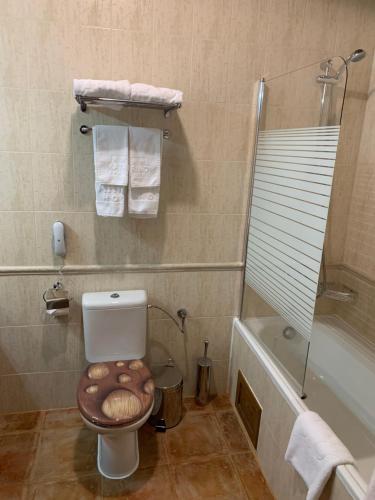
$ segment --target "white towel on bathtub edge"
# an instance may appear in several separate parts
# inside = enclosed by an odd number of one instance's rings
[[[339,465],[348,464],[353,464],[354,460],[348,449],[347,449],[332,430],[317,413],[310,411],[306,411],[299,415],[296,420],[293,428],[285,456],[285,460],[291,464],[303,479],[308,489],[306,500],[317,500],[320,496],[326,484],[335,468]]]
[[[375,500],[375,468],[369,483],[368,488],[366,495],[365,500]]]

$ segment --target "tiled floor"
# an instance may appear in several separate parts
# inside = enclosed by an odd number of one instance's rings
[[[96,471],[96,434],[84,427],[76,409],[8,415],[0,415],[0,500],[15,500],[87,500],[100,499],[153,500],[178,499],[182,500],[207,499],[235,500],[239,499],[268,500],[273,498],[269,491],[255,459],[227,398],[223,396],[215,399],[205,408],[197,407],[192,399],[185,400],[185,414],[181,423],[173,429],[169,429],[165,434],[157,433],[146,424],[140,432],[140,467],[131,478],[121,481],[105,480]]]

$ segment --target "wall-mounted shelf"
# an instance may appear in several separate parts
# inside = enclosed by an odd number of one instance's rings
[[[145,102],[128,100],[116,99],[100,97],[90,97],[86,96],[76,95],[75,97],[80,106],[81,111],[85,112],[87,109],[87,105],[105,106],[106,105],[122,105],[125,107],[131,107],[153,109],[157,109],[163,111],[165,117],[167,117],[170,111],[176,110],[181,107],[181,103],[175,104],[164,104]]]

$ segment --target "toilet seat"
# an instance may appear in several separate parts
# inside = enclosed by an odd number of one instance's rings
[[[142,419],[152,406],[154,397],[154,383],[151,377],[151,372],[142,360],[120,360],[114,361],[93,363],[88,366],[82,375],[77,389],[77,402],[82,415],[89,421],[96,425],[103,427],[125,427]]]

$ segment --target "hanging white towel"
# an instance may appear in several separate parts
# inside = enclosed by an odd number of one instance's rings
[[[147,218],[156,217],[158,212],[160,183],[161,155],[162,153],[162,131],[158,129],[154,129],[137,127],[129,127],[129,180],[128,209],[129,215],[134,217]]]
[[[98,183],[95,184],[96,196],[96,208],[97,214],[101,216],[112,217],[122,217],[124,213],[124,188],[121,186],[115,186]]]
[[[295,422],[285,456],[285,460],[291,464],[303,479],[308,489],[306,500],[314,500],[319,498],[323,490],[335,467],[342,464],[353,464],[354,460],[351,454],[326,423],[321,418],[317,413],[311,411],[307,411],[299,415]]]
[[[131,87],[128,80],[121,80],[117,81],[105,80],[77,79],[73,79],[73,92],[74,96],[79,95],[89,97],[102,97],[116,99],[130,99],[131,95]]]
[[[172,89],[160,87],[153,87],[155,86],[139,83],[135,83],[131,85],[131,100],[144,102],[148,102],[158,104],[182,104],[183,97],[183,93],[179,90]]]
[[[374,470],[370,481],[366,495],[365,500],[375,500],[375,468]]]
[[[128,185],[128,126],[106,126],[100,125],[93,127],[93,142],[95,173],[96,204],[97,214],[103,216],[122,217],[124,212],[124,187]]]
[[[93,127],[93,144],[95,171],[95,180],[100,183],[123,186],[128,185],[128,126],[122,126],[98,125]]]

